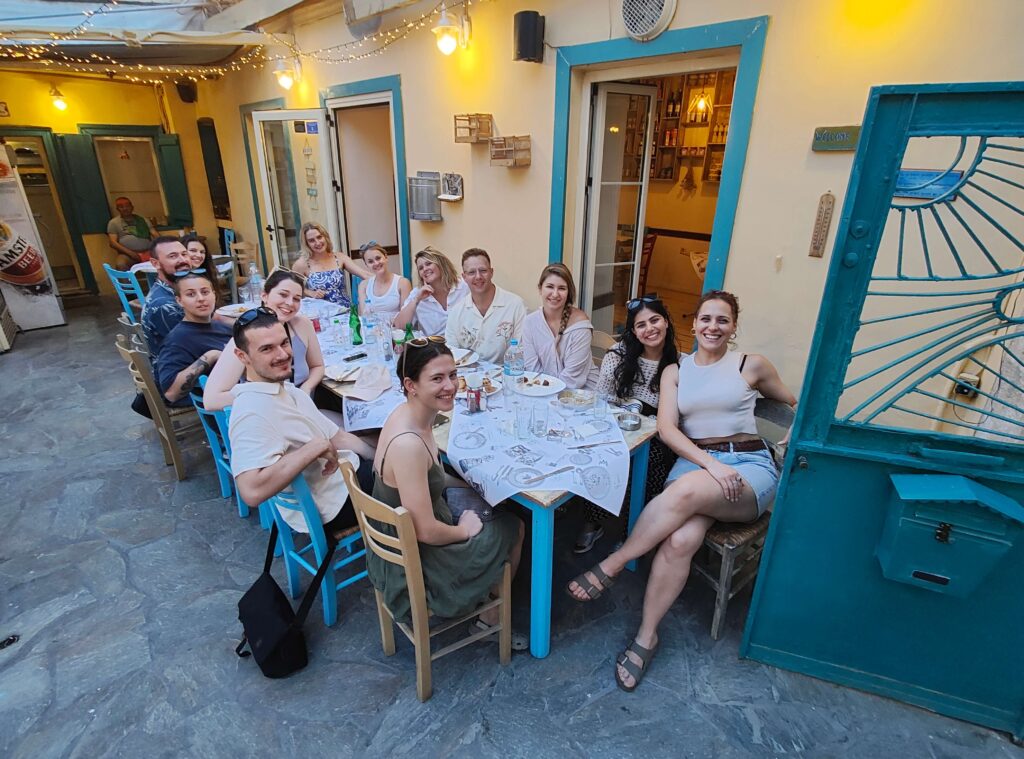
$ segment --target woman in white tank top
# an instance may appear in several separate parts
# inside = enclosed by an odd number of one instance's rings
[[[365,316],[373,314],[391,324],[411,291],[411,282],[404,277],[392,273],[387,267],[387,252],[379,245],[373,243],[363,248],[362,254],[363,261],[374,275],[359,284],[360,313]]]
[[[620,689],[633,691],[645,674],[658,646],[657,627],[687,582],[692,558],[715,521],[744,522],[756,519],[772,502],[779,476],[771,456],[756,432],[753,412],[757,394],[795,406],[797,401],[781,380],[774,366],[763,355],[729,353],[729,342],[736,335],[739,307],[734,294],[711,290],[701,297],[693,324],[698,350],[662,372],[657,429],[662,442],[679,455],[663,492],[646,505],[624,546],[568,584],[568,593],[581,602],[598,598],[628,563],[656,548],[646,591],[641,625],[634,639],[618,659],[614,676]]]

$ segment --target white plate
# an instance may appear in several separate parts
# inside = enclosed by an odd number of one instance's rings
[[[236,319],[244,313],[252,308],[252,306],[245,304],[230,304],[216,309],[216,314],[227,317]]]
[[[530,384],[517,381],[514,385],[514,390],[521,395],[533,397],[541,397],[555,394],[564,390],[566,386],[565,382],[558,378],[550,375],[540,374],[535,377],[530,373],[523,375],[532,381]],[[537,384],[537,380],[542,381],[547,380],[549,385]]]
[[[461,368],[476,363],[479,357],[477,353],[471,350],[456,347],[452,347],[451,350],[457,366]]]
[[[502,383],[494,379],[490,380],[493,389],[485,394],[489,397],[492,396],[501,391],[502,387]],[[466,391],[456,392],[455,398],[465,399],[467,395]]]

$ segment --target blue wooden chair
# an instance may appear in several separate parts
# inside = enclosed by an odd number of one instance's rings
[[[201,396],[194,391],[190,395],[209,443],[219,482],[222,499],[236,495],[239,517],[246,518],[250,515],[250,509],[235,488],[230,461],[230,442],[228,437],[226,414],[222,411],[210,411],[205,408]],[[200,377],[200,386],[205,386],[206,377]]]
[[[113,268],[104,262],[103,267],[107,273],[122,304],[124,312],[133,324],[137,323],[134,309],[141,311],[145,304],[145,296],[135,275],[130,272],[123,272]]]
[[[309,487],[300,473],[286,490],[268,499],[267,503],[278,528],[279,544],[283,551],[290,597],[297,598],[300,594],[300,568],[314,575],[327,553],[327,538]],[[337,592],[368,576],[365,569],[339,582],[335,578],[336,571],[365,556],[366,548],[356,551],[354,545],[362,539],[362,533],[354,526],[338,542],[335,556],[344,551],[344,557],[334,562],[327,572],[322,582],[321,592],[325,625],[332,626],[337,620]],[[283,509],[290,509],[301,513],[309,532],[309,543],[300,550],[295,547],[293,531],[281,515]]]
[[[222,228],[223,246],[222,248],[225,254],[230,255],[231,247],[236,241],[236,234],[234,228]]]

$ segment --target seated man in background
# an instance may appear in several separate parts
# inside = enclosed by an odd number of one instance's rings
[[[153,234],[149,224],[144,217],[134,213],[134,209],[131,199],[121,196],[114,201],[118,214],[108,222],[107,229],[110,246],[117,255],[115,268],[125,272],[133,265],[142,261],[142,253],[149,251]]]
[[[451,347],[457,347],[474,351],[485,361],[501,364],[512,339],[521,338],[523,321],[526,315],[526,309],[522,298],[493,284],[492,280],[494,272],[488,252],[479,248],[470,248],[462,254],[463,277],[469,288],[469,297],[464,297],[449,310],[445,333],[445,341]]]
[[[184,311],[177,301],[172,285],[177,273],[188,271],[191,267],[190,259],[186,248],[176,237],[162,236],[154,240],[151,247],[151,257],[157,270],[157,277],[146,298],[146,302],[140,317],[154,370],[154,376],[159,375],[157,366],[158,358],[164,340],[170,332],[183,319]]]
[[[211,320],[217,298],[214,286],[207,273],[187,272],[173,283],[177,302],[183,308],[184,317],[168,334],[163,342],[158,361],[159,372],[156,379],[168,405],[180,407],[190,405],[189,394],[196,385],[200,376],[208,373],[217,360],[232,334],[232,329],[225,324]]]
[[[286,489],[301,472],[310,488],[329,540],[357,523],[353,507],[345,508],[348,492],[338,468],[340,455],[358,467],[360,485],[369,493],[372,488],[372,462],[376,450],[363,440],[341,429],[318,410],[309,395],[291,383],[292,351],[290,337],[274,311],[262,307],[242,314],[234,324],[235,353],[245,368],[246,382],[234,386],[229,430],[232,469],[240,495],[248,504],[258,504]],[[308,530],[300,511],[282,510],[283,519],[295,531],[304,533]]]

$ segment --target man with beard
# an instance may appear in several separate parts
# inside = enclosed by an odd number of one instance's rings
[[[372,484],[372,462],[375,450],[363,440],[342,430],[317,409],[309,395],[291,383],[292,350],[290,337],[274,311],[261,307],[246,312],[237,319],[233,328],[236,355],[245,367],[245,381],[235,386],[229,428],[232,469],[240,495],[248,504],[260,503],[287,488],[296,476],[302,472],[309,486],[329,539],[356,525],[354,510],[346,505],[348,492],[338,468],[340,455],[358,468],[361,486],[369,492]],[[308,530],[300,511],[282,510],[282,517],[293,530],[304,533]]]
[[[463,277],[469,288],[469,297],[465,297],[450,308],[445,331],[445,340],[449,347],[457,347],[475,351],[480,359],[501,365],[512,339],[521,339],[523,321],[526,315],[526,309],[522,298],[493,284],[493,271],[489,254],[481,248],[470,248],[462,254]]]
[[[151,248],[151,258],[157,270],[157,277],[146,298],[146,302],[141,315],[141,321],[155,375],[159,377],[158,358],[165,338],[184,316],[183,308],[177,301],[173,286],[173,282],[178,272],[187,272],[191,267],[191,261],[186,248],[176,237],[160,236],[153,241]]]
[[[217,360],[232,334],[231,327],[212,320],[216,299],[215,289],[207,274],[191,271],[177,278],[173,285],[178,303],[184,310],[184,318],[165,338],[159,356],[158,384],[168,404],[177,407],[184,407],[190,404],[189,394],[194,388],[200,376],[208,373]]]

